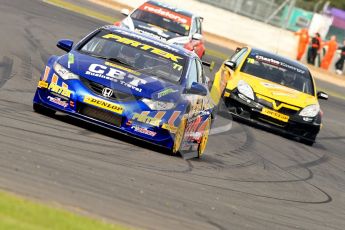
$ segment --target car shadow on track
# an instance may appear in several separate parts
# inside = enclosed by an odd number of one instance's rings
[[[277,128],[267,127],[264,125],[257,124],[240,118],[233,117],[233,120],[238,123],[254,128],[258,130],[264,131],[284,138],[291,141],[302,144],[309,147],[316,146],[318,146],[316,141],[313,145],[309,144],[303,143],[302,139],[299,137],[295,136],[291,134],[285,133]]]

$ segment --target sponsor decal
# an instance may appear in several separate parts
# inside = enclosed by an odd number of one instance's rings
[[[276,119],[284,122],[288,122],[289,118],[290,117],[286,115],[267,108],[263,108],[261,112],[261,113],[265,115]]]
[[[110,62],[105,62],[105,65],[117,68],[118,69],[120,69],[132,74],[139,76],[141,75],[141,73],[126,67]]]
[[[83,102],[94,106],[120,114],[122,114],[124,109],[123,108],[122,106],[117,104],[113,103],[97,98],[90,96],[85,96]]]
[[[174,126],[176,120],[181,113],[181,111],[174,111],[170,118],[169,117],[168,123],[169,125]]]
[[[256,60],[269,63],[275,65],[280,65],[280,61],[270,58],[259,55],[257,55],[255,56]]]
[[[184,59],[182,57],[176,56],[176,55],[150,45],[145,44],[138,41],[134,40],[114,34],[108,33],[110,34],[103,35],[102,38],[109,39],[113,39],[120,43],[127,45],[146,51],[150,52],[158,56],[160,56],[178,63],[180,59]]]
[[[271,89],[271,95],[276,96],[283,96],[297,98],[297,95],[298,91],[294,89],[288,88],[288,87],[276,84],[274,84],[266,82],[261,82],[262,85],[269,89]]]
[[[145,84],[147,83],[147,81],[136,76],[132,74],[128,74],[118,69],[99,64],[91,64],[85,74],[92,76],[101,78],[113,81],[114,82],[118,82],[123,85],[127,87],[137,91],[140,92],[143,90],[137,86]],[[133,80],[128,83],[124,81],[125,77],[127,79],[131,79]]]
[[[48,88],[48,83],[44,81],[39,81],[38,84],[38,88]]]
[[[167,38],[164,37],[156,34],[154,33],[153,33],[139,29],[135,29],[136,32],[143,34],[149,35],[155,38],[159,39],[163,41],[167,41]]]
[[[48,90],[57,94],[65,97],[70,98],[71,94],[71,91],[69,90],[65,87],[58,86],[58,85],[54,83],[50,83],[49,88],[48,86]]]
[[[68,106],[68,102],[67,101],[63,101],[61,98],[57,97],[48,96],[47,98],[49,101],[62,107],[65,108]]]
[[[270,93],[274,96],[283,96],[288,97],[297,98],[297,96],[295,94],[287,92],[279,91],[274,91]]]
[[[131,128],[135,130],[133,131],[137,131],[136,132],[144,134],[152,137],[156,136],[157,133],[153,131],[146,129],[148,128],[141,127],[137,125],[133,125]]]
[[[167,30],[158,26],[152,24],[148,24],[148,26],[140,25],[138,25],[139,28],[151,31],[166,39],[170,38],[169,37],[169,35],[164,32],[169,30]],[[147,31],[143,31],[141,32],[145,32]],[[139,30],[140,32],[140,29],[136,29]]]
[[[267,88],[276,89],[289,89],[289,88],[276,84],[274,84],[266,82],[261,82],[261,84]]]
[[[300,69],[294,66],[292,66],[286,63],[276,60],[272,58],[265,57],[260,55],[256,55],[255,58],[258,62],[259,61],[271,64],[272,65],[280,66],[297,72],[303,74],[305,73],[305,70]],[[248,61],[250,63],[251,63],[249,58]]]
[[[197,141],[199,142],[202,135],[206,130],[207,132],[206,128],[208,124],[209,121],[210,123],[210,119],[205,119],[207,120],[202,121],[202,119],[199,115],[197,118],[190,121],[187,124],[185,136],[187,141]]]
[[[170,89],[172,88],[168,88],[162,91],[157,94],[157,98],[160,98],[172,93],[178,92],[178,90]]]
[[[147,4],[143,4],[139,9],[144,11],[158,15],[166,18],[181,24],[186,24],[191,25],[191,18],[181,14],[175,12],[170,10],[166,9],[153,5],[146,3]]]
[[[145,114],[134,113],[132,119],[132,120],[148,124],[153,126],[157,126],[157,128],[160,124],[161,120],[156,118],[152,117],[149,116],[144,113]]]
[[[172,125],[165,123],[162,125],[162,128],[167,130],[172,133],[176,133],[178,128]]]
[[[162,119],[166,113],[165,111],[160,111],[158,112],[157,112],[155,116],[153,117],[157,119]]]
[[[134,38],[135,39],[140,40],[142,41],[151,43],[158,47],[161,47],[167,50],[170,50],[174,52],[179,52],[179,50],[175,48],[168,44],[156,41],[151,39],[152,38],[147,38],[135,33],[129,32],[122,30],[116,30],[115,28],[115,32],[116,32],[123,35]]]

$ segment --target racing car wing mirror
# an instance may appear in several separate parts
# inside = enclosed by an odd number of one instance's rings
[[[236,68],[236,63],[232,61],[225,61],[224,64],[225,66],[233,70]]]
[[[57,47],[67,52],[71,51],[71,50],[73,46],[73,42],[74,41],[65,39],[63,40],[59,40],[57,44]]]
[[[206,96],[208,92],[205,86],[199,83],[195,82],[193,82],[190,88],[186,90],[186,93],[191,94],[199,95],[204,96]]]
[[[328,100],[329,97],[327,93],[320,91],[321,92],[317,92],[317,98],[319,99]]]
[[[129,9],[122,9],[121,12],[122,15],[127,16],[131,13],[130,12]]]
[[[200,33],[195,33],[192,37],[193,40],[202,40],[203,39],[203,35],[199,34]]]
[[[202,64],[205,66],[209,67],[209,70],[212,72],[214,68],[215,64],[215,62],[214,61],[210,62],[207,62],[202,60]]]

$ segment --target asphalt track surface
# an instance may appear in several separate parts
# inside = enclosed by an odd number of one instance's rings
[[[72,209],[144,229],[344,229],[345,223],[345,166],[345,101],[333,97],[327,102],[321,102],[324,113],[324,126],[314,146],[310,147],[276,134],[235,122],[229,131],[213,134],[210,138],[205,157],[199,160],[186,160],[165,154],[154,147],[80,122],[60,114],[50,117],[37,114],[32,111],[32,100],[38,79],[48,57],[52,54],[63,54],[55,46],[57,40],[63,38],[79,39],[102,24],[102,22],[52,6],[37,0],[0,0],[0,188],[52,203],[57,203]],[[225,118],[219,117],[218,122],[226,122]]]

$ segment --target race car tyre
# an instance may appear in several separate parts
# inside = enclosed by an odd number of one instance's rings
[[[199,143],[198,150],[198,158],[200,158],[203,154],[206,148],[208,141],[211,125],[211,117],[209,117],[207,122],[208,122],[207,126],[206,127],[202,137],[201,138],[200,145]]]
[[[39,104],[34,103],[33,106],[33,110],[38,113],[45,115],[53,115],[57,112],[55,111],[50,109],[43,106]]]
[[[179,152],[182,144],[185,133],[185,129],[187,124],[187,119],[183,117],[175,135],[174,142],[172,150],[173,154],[175,154]]]

